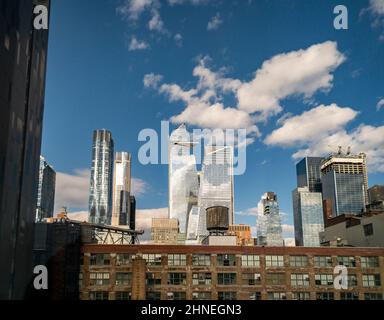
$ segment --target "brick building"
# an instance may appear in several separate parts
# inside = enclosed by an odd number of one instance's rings
[[[294,300],[298,299],[341,300],[382,300],[384,291],[383,281],[384,277],[384,248],[320,247],[316,248],[298,247],[211,246],[135,245],[83,245],[82,250],[82,264],[80,268],[80,300],[101,299],[119,300],[123,299],[200,300],[208,299],[217,300],[272,300],[281,299]],[[333,287],[335,265],[345,265],[348,271],[348,289],[337,290]]]

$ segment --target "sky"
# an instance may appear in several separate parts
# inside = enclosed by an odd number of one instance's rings
[[[200,128],[247,129],[246,172],[235,177],[235,222],[250,224],[254,232],[257,204],[264,192],[273,191],[277,194],[283,218],[284,237],[293,240],[293,223],[291,193],[296,186],[295,163],[304,155],[325,156],[336,150],[338,145],[351,146],[353,153],[366,152],[369,172],[369,185],[384,184],[384,0],[342,1],[348,12],[348,29],[334,29],[336,1],[298,0],[98,0],[52,0],[51,4],[42,153],[57,172],[56,209],[66,205],[74,217],[83,217],[87,210],[93,129],[105,128],[112,132],[116,151],[132,152],[133,191],[137,199],[139,226],[148,229],[152,217],[166,216],[168,201],[168,168],[166,164],[141,164],[137,155],[144,142],[137,139],[142,129],[153,129],[160,135],[161,121],[171,121],[171,130],[184,122],[189,129]]]

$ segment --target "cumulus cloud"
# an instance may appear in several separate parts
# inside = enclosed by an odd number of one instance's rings
[[[142,41],[138,40],[135,36],[132,36],[129,46],[129,51],[143,50],[148,49],[149,49],[149,44],[144,41]]]
[[[167,33],[169,32],[165,29],[163,20],[162,19],[158,10],[156,9],[152,9],[152,17],[148,23],[148,26],[149,30],[154,31],[156,31],[160,33]]]
[[[245,83],[238,89],[237,94],[239,108],[250,113],[258,112],[265,119],[272,115],[282,112],[281,100],[290,96],[297,95],[301,95],[307,99],[313,96],[313,94],[320,90],[326,91],[331,89],[332,85],[333,77],[332,73],[339,65],[345,61],[345,57],[342,53],[338,51],[336,42],[327,41],[319,44],[313,45],[308,48],[277,55],[266,61],[262,64],[261,68],[256,71],[254,79],[252,81]]]
[[[211,18],[207,25],[207,30],[210,31],[218,29],[218,28],[223,22],[222,18],[221,17],[220,13],[216,13],[216,15]]]
[[[132,177],[134,178],[131,179],[131,192],[134,196],[139,197],[143,195],[143,194],[147,192],[149,185],[148,187],[148,183],[141,179]]]
[[[143,82],[145,87],[148,88],[157,88],[159,83],[162,79],[163,78],[162,75],[151,73],[144,75],[144,77]]]
[[[384,98],[381,98],[378,102],[376,106],[377,111],[378,111],[382,108],[384,107]]]
[[[235,212],[236,215],[245,216],[257,216],[258,212],[258,208],[257,207],[253,207],[242,211]]]
[[[279,121],[282,125],[281,127],[273,131],[264,141],[266,144],[273,145],[289,146],[306,143],[319,140],[321,138],[338,131],[357,116],[358,112],[348,107],[340,107],[335,104],[328,105],[330,106],[321,105],[304,112],[300,115],[295,116],[291,116]]]
[[[125,0],[122,4],[118,6],[116,10],[119,15],[126,19],[133,20],[133,21],[137,20],[144,11],[158,5],[160,3],[156,0]]]
[[[150,240],[152,218],[168,218],[168,208],[157,208],[155,209],[140,209],[136,210],[136,229],[139,230],[144,230],[144,234],[140,237],[140,240]]]
[[[369,6],[361,11],[361,15],[368,12],[371,16],[373,20],[372,25],[375,28],[382,29],[382,31],[379,37],[380,40],[384,41],[384,0],[370,0],[369,2]]]

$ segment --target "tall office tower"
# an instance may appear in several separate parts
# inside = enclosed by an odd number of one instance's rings
[[[40,153],[45,88],[46,62],[48,42],[48,30],[41,29],[37,30],[33,29],[33,9],[35,4],[44,4],[49,11],[49,1],[25,0],[2,0],[0,8],[0,180],[0,299],[22,299],[25,295],[28,284],[32,277],[32,254]]]
[[[296,246],[315,247],[320,246],[319,232],[324,231],[323,215],[322,196],[321,192],[310,192],[308,187],[298,187],[292,193],[294,218],[295,240]]]
[[[310,192],[322,192],[321,177],[321,164],[324,158],[320,157],[305,157],[300,161],[296,164],[297,182],[297,187],[308,187]]]
[[[112,220],[111,224],[114,226],[125,225],[129,225],[130,221],[130,201],[131,179],[131,155],[126,152],[116,152],[114,161],[113,178],[113,199],[112,216]]]
[[[378,202],[380,201],[384,201],[384,185],[375,185],[368,189],[369,204],[370,203]]]
[[[131,195],[130,198],[130,210],[129,221],[129,225],[130,229],[135,230],[136,226],[136,201],[135,197]]]
[[[282,233],[281,218],[276,194],[273,192],[266,192],[262,197],[258,204],[257,226],[257,241],[258,245],[271,246],[283,246],[284,244]]]
[[[232,146],[205,146],[204,151],[204,157],[201,176],[200,179],[199,202],[200,211],[199,212],[199,218],[198,235],[200,238],[209,234],[206,228],[206,209],[213,206],[223,206],[229,208],[229,224],[233,224],[234,220],[234,192],[233,169],[233,150]]]
[[[345,154],[340,151],[336,154],[332,155],[323,162],[321,167],[322,177],[322,184],[323,188],[322,192],[324,201],[332,208],[332,217],[338,216],[344,214],[360,214],[365,208],[365,206],[368,202],[368,188],[366,164],[366,157],[364,153],[360,153],[359,155],[351,155],[349,151]]]
[[[45,218],[48,218],[53,216],[54,205],[55,191],[56,173],[53,169],[42,156],[40,156],[39,179],[38,183],[37,202],[36,211],[36,215],[35,222],[41,221]]]
[[[90,183],[89,212],[89,222],[101,224],[111,224],[112,208],[112,192],[113,170],[113,166],[114,144],[111,132],[107,130],[103,129],[101,130],[95,130],[93,134],[92,165]]]
[[[179,232],[185,234],[187,231],[188,215],[192,207],[197,204],[198,190],[198,182],[195,156],[191,152],[193,144],[190,134],[186,129],[186,125],[182,124],[175,130],[171,134],[169,140],[169,218],[174,218],[179,220]]]

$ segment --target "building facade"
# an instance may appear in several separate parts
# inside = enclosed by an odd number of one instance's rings
[[[296,165],[297,187],[308,187],[310,192],[322,192],[321,175],[321,165],[324,158],[320,157],[306,157],[299,161]]]
[[[177,219],[159,218],[152,218],[151,235],[151,239],[152,243],[157,244],[177,244],[178,240],[179,228],[179,224]]]
[[[266,192],[262,197],[258,204],[258,211],[256,224],[257,234],[257,241],[258,245],[269,246],[282,246],[283,242],[281,220],[279,209],[279,205],[277,199],[277,195],[273,192]]]
[[[130,225],[130,206],[131,178],[131,154],[124,152],[116,152],[114,160],[113,179],[113,187],[112,218],[111,223],[113,226],[126,225]]]
[[[56,173],[53,169],[44,158],[40,156],[39,178],[38,185],[36,213],[35,222],[42,221],[42,220],[53,216],[54,206],[55,193]]]
[[[321,167],[323,191],[322,190],[323,200],[327,201],[332,210],[332,217],[338,216],[344,214],[359,214],[365,210],[365,205],[368,204],[368,189],[366,161],[366,157],[364,153],[357,155],[345,154],[339,153],[331,156],[323,162]]]
[[[293,207],[294,219],[295,241],[296,246],[315,247],[320,246],[319,232],[324,231],[323,213],[322,196],[321,192],[310,192],[308,187],[300,187],[295,189],[292,193]]]
[[[234,225],[229,225],[228,234],[232,234],[236,235],[237,240],[236,243],[238,245],[253,245],[253,240],[251,236],[251,229],[250,225],[241,224],[238,224]]]
[[[382,202],[384,202],[384,185],[375,185],[368,189],[368,193],[369,203]]]
[[[196,158],[191,152],[193,145],[190,134],[187,130],[185,125],[183,124],[171,133],[169,140],[169,160],[169,175],[168,179],[169,183],[169,219],[178,219],[180,232],[186,235],[188,222],[188,215],[193,206],[197,206],[198,188],[198,178],[196,166]]]
[[[1,254],[0,269],[0,299],[22,299],[25,295],[28,284],[32,277],[32,251],[39,171],[39,162],[43,119],[48,38],[48,30],[42,29],[36,31],[33,27],[33,9],[36,4],[45,5],[49,12],[49,0],[2,0],[0,8],[0,145],[0,250]]]
[[[113,174],[113,167],[114,145],[111,132],[107,130],[104,129],[100,130],[95,130],[93,134],[92,160],[90,184],[89,209],[89,223],[107,224],[111,224],[112,210],[112,196]]]
[[[86,245],[82,249],[82,264],[80,270],[80,300],[123,300],[127,299],[140,300],[295,300],[382,300],[384,292],[383,282],[384,272],[384,248],[331,248],[275,247],[231,246],[185,246],[141,245],[132,246]],[[336,289],[334,285],[335,278],[334,269],[338,265],[346,266],[348,273],[348,287],[344,289]]]

